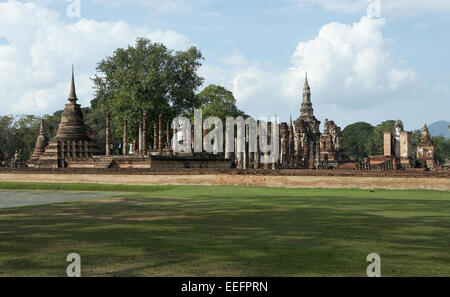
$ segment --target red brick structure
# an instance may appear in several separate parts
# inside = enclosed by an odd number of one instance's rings
[[[61,121],[56,135],[42,151],[43,146],[43,142],[38,139],[34,155],[28,165],[29,167],[40,168],[60,168],[69,167],[68,164],[72,161],[80,161],[82,162],[90,160],[95,155],[101,154],[96,142],[96,133],[85,124],[81,107],[77,102],[78,99],[76,94],[73,68],[70,92],[68,99],[69,103],[65,105],[65,108],[62,114]]]
[[[435,157],[435,151],[434,146],[431,140],[430,133],[429,133],[427,125],[425,124],[422,130],[422,136],[421,141],[417,148],[417,160],[419,164],[423,167],[431,169],[436,169],[437,167],[437,163]]]
[[[421,168],[434,170],[437,169],[437,165],[434,154],[434,147],[431,141],[427,126],[425,125],[422,131],[422,138],[417,150],[417,159],[412,158],[411,139],[411,133],[404,130],[403,122],[397,119],[395,127],[396,133],[385,132],[383,137],[384,143],[384,155],[376,156],[369,156],[370,162],[370,169],[392,170],[396,170],[400,169],[405,170],[409,170]]]

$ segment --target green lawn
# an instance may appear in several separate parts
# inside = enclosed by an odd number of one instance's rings
[[[120,191],[120,197],[0,210],[0,276],[65,276],[66,256],[73,252],[81,254],[82,276],[365,276],[367,254],[380,253],[383,276],[450,276],[450,192],[429,191],[347,190],[312,189],[284,189],[249,187],[207,186],[119,186],[0,183],[0,189],[90,190]]]

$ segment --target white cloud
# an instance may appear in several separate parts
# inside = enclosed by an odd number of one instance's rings
[[[429,94],[427,86],[421,88],[422,77],[403,62],[391,56],[387,48],[388,41],[382,31],[387,22],[383,18],[374,19],[364,16],[360,21],[352,25],[333,23],[323,26],[314,39],[299,42],[292,55],[289,67],[279,70],[269,70],[267,64],[252,60],[239,51],[235,51],[216,64],[205,64],[200,71],[209,83],[221,84],[233,91],[241,108],[256,117],[271,116],[276,113],[286,120],[291,112],[296,118],[300,105],[304,74],[308,70],[313,96],[313,103],[317,117],[322,120],[326,117],[337,120],[339,124],[363,120],[375,123],[385,119],[415,117],[420,114],[420,124],[436,117],[446,117],[445,108],[431,109],[428,104],[448,106],[448,90],[435,90]],[[171,48],[182,49],[189,45],[189,39],[173,31],[152,30],[147,27],[132,26],[123,22],[102,22],[85,19],[80,19],[73,23],[67,23],[55,12],[35,4],[14,1],[0,3],[0,39],[6,38],[7,44],[0,43],[0,114],[13,113],[48,113],[64,106],[68,94],[71,64],[76,64],[77,90],[81,102],[85,107],[92,98],[92,84],[89,79],[95,72],[96,63],[112,53],[114,49],[132,44],[138,36],[149,37],[153,40],[163,42]]]
[[[311,4],[319,6],[327,10],[335,12],[344,13],[357,13],[367,8],[368,4],[367,0],[343,0],[339,1],[331,0],[293,0],[291,1],[297,3],[300,8],[304,7]]]
[[[220,84],[231,90],[237,100],[238,106],[246,111],[256,116],[259,116],[256,110],[264,110],[269,112],[269,114],[259,114],[262,116],[270,116],[276,111],[273,107],[274,103],[279,104],[284,104],[284,102],[279,100],[280,92],[280,80],[279,73],[267,71],[256,61],[249,61],[242,52],[235,50],[231,55],[224,57],[221,61],[223,65],[204,64],[200,70],[200,74],[206,78],[206,84]]]
[[[385,25],[385,19],[364,17],[358,22],[353,24],[352,26],[338,23],[331,23],[323,26],[315,39],[305,42],[299,42],[295,52],[292,57],[292,67],[284,75],[284,93],[288,98],[300,93],[298,82],[303,78],[306,71],[310,74],[311,82],[320,98],[324,103],[333,100],[337,89],[345,99],[341,100],[342,104],[358,105],[363,102],[366,107],[372,103],[363,99],[365,94],[380,94],[395,91],[414,82],[416,73],[393,59],[386,48],[386,41],[382,34],[381,30]]]
[[[219,1],[217,0],[93,0],[96,2],[104,4],[119,6],[121,5],[132,6],[141,5],[139,6],[149,8],[153,11],[159,13],[166,13],[181,12],[184,14],[205,14],[211,16],[217,16],[217,12],[208,11],[204,11],[203,8],[209,4]]]
[[[450,1],[446,0],[377,0],[381,2],[381,16],[422,16],[425,14],[445,14],[450,12]],[[290,0],[297,3],[300,8],[302,8],[306,5],[311,5],[311,4],[319,6],[326,10],[341,13],[347,13],[351,14],[360,13],[365,13],[370,3],[376,0],[339,0],[340,1],[332,0]]]
[[[116,48],[127,46],[134,43],[137,37],[148,37],[155,41],[164,43],[168,47],[176,49],[186,49],[189,45],[189,40],[184,36],[173,31],[151,30],[147,27],[131,26],[121,21],[113,22],[101,22],[85,19],[80,19],[74,23],[65,23],[58,14],[53,11],[29,2],[10,1],[6,3],[0,3],[0,36],[7,40],[7,45],[0,45],[0,103],[3,107],[0,114],[13,113],[38,113],[52,112],[57,108],[63,108],[69,90],[70,70],[71,63],[76,65],[77,91],[81,103],[86,106],[92,98],[92,84],[89,77],[95,74],[96,63],[105,57],[111,55]]]
[[[386,46],[389,41],[383,37],[382,29],[387,22],[381,18],[364,17],[352,25],[333,23],[323,26],[313,40],[299,42],[291,58],[291,66],[281,71],[268,71],[256,61],[249,62],[241,52],[236,51],[230,56],[222,59],[223,67],[206,67],[203,72],[207,77],[215,79],[233,91],[240,107],[257,117],[262,116],[270,116],[274,113],[284,110],[284,120],[288,117],[291,111],[296,118],[300,107],[304,77],[307,70],[313,96],[313,103],[318,117],[323,119],[327,117],[343,120],[353,112],[355,120],[366,114],[370,115],[370,109],[379,110],[381,106],[397,106],[406,92],[415,86],[419,74],[392,57]],[[399,98],[393,105],[392,100],[398,96]],[[364,116],[361,120],[369,120]]]

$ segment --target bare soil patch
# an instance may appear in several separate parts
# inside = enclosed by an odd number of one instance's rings
[[[446,177],[394,177],[390,176],[386,177],[378,176],[292,176],[284,175],[280,176],[272,175],[252,175],[218,174],[180,175],[173,174],[171,175],[157,175],[153,174],[149,175],[129,175],[123,174],[119,175],[105,174],[42,174],[0,173],[0,181],[9,182],[39,182],[62,183],[83,183],[106,184],[153,185],[222,185],[245,186],[280,187],[291,188],[333,188],[378,189],[416,189],[437,190],[450,191],[450,178]]]

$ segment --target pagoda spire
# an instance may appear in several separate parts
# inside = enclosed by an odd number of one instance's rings
[[[71,83],[70,92],[68,100],[69,100],[71,104],[76,104],[76,103],[78,99],[76,93],[75,85],[74,74],[74,67],[72,64],[72,76]]]
[[[308,81],[307,73],[305,73],[305,80],[303,90],[303,100],[301,106],[301,116],[304,117],[312,117],[313,115],[313,111],[311,99],[311,90]]]
[[[432,145],[432,143],[429,131],[427,125],[426,123],[422,129],[422,133],[420,145],[428,146]]]
[[[45,133],[44,126],[44,119],[41,119],[40,126],[40,134],[44,134]]]
[[[303,89],[305,94],[305,91],[310,91],[310,88],[307,75],[307,72],[305,72],[305,79],[304,87]]]

